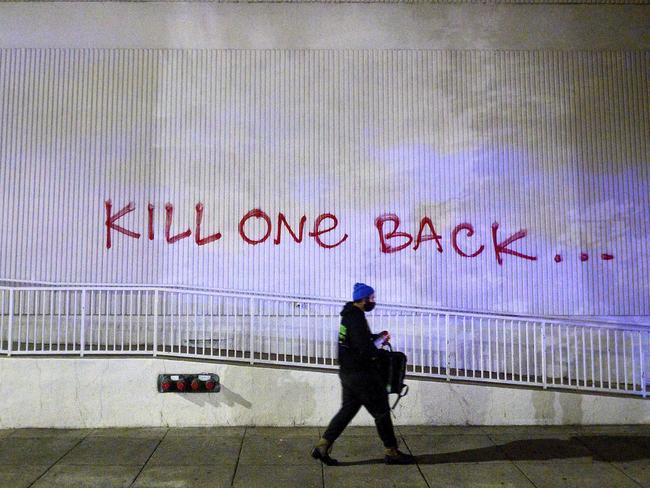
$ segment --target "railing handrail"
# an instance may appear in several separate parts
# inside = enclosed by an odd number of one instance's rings
[[[278,302],[321,305],[343,305],[347,300],[332,298],[311,298],[299,296],[280,295],[263,292],[253,292],[236,290],[204,289],[182,285],[103,284],[77,284],[37,282],[14,280],[0,280],[0,283],[24,283],[28,286],[9,286],[1,285],[0,290],[28,291],[154,291],[172,293],[186,293],[196,295],[229,297],[231,298],[273,300]],[[421,313],[480,318],[478,319],[536,322],[548,324],[571,326],[589,326],[628,331],[646,331],[650,330],[650,325],[636,324],[587,319],[580,317],[563,317],[485,312],[475,312],[444,308],[430,307],[419,305],[406,305],[382,303],[378,311],[409,313]]]
[[[337,314],[344,300],[295,297],[231,290],[206,290],[147,285],[36,285],[8,286],[0,282],[0,353],[8,355],[125,355],[142,354],[183,358],[192,357],[303,366],[309,368],[336,367],[338,332]],[[394,331],[394,345],[412,360],[410,375],[451,380],[566,388],[578,391],[600,391],[647,396],[646,366],[650,344],[650,326],[592,321],[569,317],[546,317],[469,312],[428,307],[387,304],[378,309],[370,319],[374,324]]]

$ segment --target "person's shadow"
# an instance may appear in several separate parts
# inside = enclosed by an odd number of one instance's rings
[[[580,458],[591,457],[594,461],[615,462],[622,462],[645,459],[650,459],[650,437],[646,436],[598,435],[586,435],[584,436],[573,436],[568,439],[542,438],[518,440],[488,447],[441,453],[420,454],[413,452],[417,464],[477,463],[495,461],[526,461]],[[341,466],[376,464],[383,463],[383,459],[370,459],[361,461],[341,462]]]

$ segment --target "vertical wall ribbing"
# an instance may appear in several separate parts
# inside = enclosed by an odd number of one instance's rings
[[[470,309],[543,313],[648,314],[649,147],[648,56],[646,52],[306,50],[4,49],[0,51],[0,169],[3,224],[1,266],[3,278],[75,282],[176,283],[304,295],[346,297],[354,280],[376,283],[383,301],[418,303]],[[428,215],[442,236],[443,254],[430,241],[394,254],[381,254],[374,218],[389,211],[401,217],[400,230],[416,236],[421,217]],[[164,240],[165,203],[174,204],[172,235],[194,228],[196,202],[204,203],[202,237],[218,231],[224,235],[218,242],[198,248],[193,236],[171,245]],[[238,222],[247,210],[258,207],[269,213],[274,226],[267,242],[251,247],[238,237]],[[112,199],[114,213],[132,200],[137,208],[118,223],[141,234],[139,241],[113,232],[113,249],[105,249],[104,200]],[[511,247],[539,258],[534,263],[505,255],[503,267],[496,264],[490,225],[499,222],[499,241],[525,227],[529,235]],[[332,243],[348,232],[350,238],[338,249],[320,249],[308,235],[317,215],[330,211],[339,218],[339,228],[322,239]],[[307,215],[302,244],[296,244],[284,230],[280,247],[274,245],[278,212],[283,212],[296,233],[301,216]],[[476,259],[461,258],[451,247],[450,234],[455,225],[468,221],[477,233],[459,233],[459,247],[471,252],[483,243],[485,251]],[[155,240],[147,239],[147,203],[155,205]],[[262,220],[248,222],[246,229],[255,239],[266,232]],[[602,261],[603,252],[615,255],[614,261]]]

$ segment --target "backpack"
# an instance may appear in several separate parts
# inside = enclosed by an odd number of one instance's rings
[[[394,409],[402,397],[406,396],[408,392],[408,386],[404,384],[407,362],[407,357],[404,353],[397,351],[393,351],[389,343],[389,350],[386,354],[382,354],[379,366],[380,372],[386,384],[387,394],[398,394],[397,398],[391,408]]]

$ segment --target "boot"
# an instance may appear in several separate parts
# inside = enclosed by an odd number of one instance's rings
[[[404,453],[400,451],[395,447],[393,448],[387,448],[385,451],[385,455],[384,460],[385,464],[403,465],[408,464],[412,464],[416,461],[412,455]]]
[[[339,464],[337,460],[330,457],[329,453],[331,452],[332,445],[327,439],[321,438],[318,443],[311,452],[311,456],[315,459],[322,461],[325,464],[329,466],[335,466]]]

